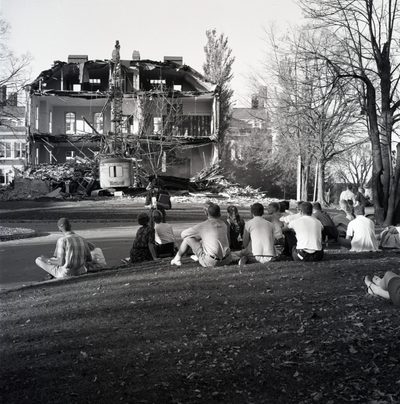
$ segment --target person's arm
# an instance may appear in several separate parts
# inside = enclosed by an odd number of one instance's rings
[[[64,243],[62,237],[57,240],[56,248],[54,253],[54,257],[49,258],[49,263],[60,266],[64,265],[65,252],[65,248]]]
[[[156,255],[155,247],[153,243],[149,242],[148,245],[149,250],[152,256],[153,260],[158,260],[157,253]]]
[[[246,225],[243,233],[243,249],[244,249],[249,245],[250,241],[250,234]]]
[[[350,239],[351,240],[354,234],[354,232],[352,228],[351,223],[349,223],[347,227],[346,235],[346,239]]]

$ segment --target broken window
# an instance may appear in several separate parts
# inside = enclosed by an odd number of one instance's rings
[[[110,166],[109,169],[109,177],[112,178],[118,177],[122,177],[123,172],[122,167],[123,166]]]
[[[70,150],[66,151],[66,161],[73,160],[75,159],[76,155],[75,151],[73,150]]]
[[[66,134],[75,134],[76,132],[76,120],[75,113],[71,112],[67,112],[65,116],[65,126]]]
[[[95,112],[93,121],[94,123],[94,127],[98,133],[102,134],[103,132],[103,114],[101,113],[96,113]]]

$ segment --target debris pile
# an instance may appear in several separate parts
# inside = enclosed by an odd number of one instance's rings
[[[98,187],[97,174],[97,167],[95,163],[84,163],[73,161],[58,165],[44,164],[33,167],[28,167],[25,171],[18,173],[10,187],[3,189],[0,193],[0,200],[36,199],[42,197],[56,197],[60,198],[72,195],[90,195],[90,192]]]
[[[197,190],[206,190],[212,193],[217,193],[221,196],[227,198],[238,197],[259,198],[263,198],[267,197],[258,189],[255,189],[250,186],[243,187],[236,183],[232,183],[224,177],[223,171],[218,162],[210,167],[202,169],[196,176],[191,179],[192,183]]]

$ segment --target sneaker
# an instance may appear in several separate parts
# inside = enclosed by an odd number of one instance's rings
[[[176,256],[177,257],[174,257],[171,261],[171,265],[180,266],[182,265],[180,258]]]
[[[198,262],[199,260],[199,258],[195,255],[191,255],[190,257],[193,261]]]

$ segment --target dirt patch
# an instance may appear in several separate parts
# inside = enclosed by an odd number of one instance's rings
[[[356,254],[329,252],[322,263],[275,262],[268,266],[252,265],[241,271],[237,266],[214,269],[200,269],[192,265],[174,270],[164,261],[157,269],[152,266],[97,274],[1,294],[1,323],[2,348],[1,387],[3,401],[9,403],[107,403],[124,402],[147,403],[215,403],[219,402],[252,403],[285,403],[400,402],[399,386],[400,362],[398,355],[399,310],[386,301],[368,296],[362,281],[364,274],[383,274],[385,270],[398,268],[398,255],[394,253]]]

